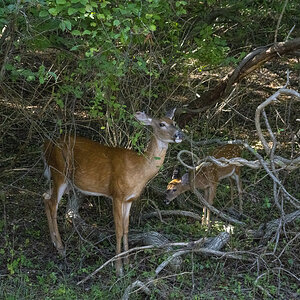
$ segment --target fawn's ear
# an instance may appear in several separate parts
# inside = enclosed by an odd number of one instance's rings
[[[175,167],[173,171],[172,177],[172,181],[174,179],[179,179],[180,177],[180,171],[178,167]]]
[[[189,173],[186,173],[182,176],[181,181],[183,185],[188,185],[189,183]]]
[[[173,119],[176,109],[177,108],[174,108],[172,109],[168,111],[167,111],[165,116],[170,119]]]
[[[152,118],[151,118],[144,112],[136,112],[134,115],[136,119],[143,123],[145,125],[151,125],[152,123]]]

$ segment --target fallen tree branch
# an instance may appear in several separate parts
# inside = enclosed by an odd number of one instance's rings
[[[158,246],[152,245],[143,246],[139,247],[132,248],[117,255],[116,255],[107,261],[94,271],[82,280],[77,283],[77,285],[79,285],[85,282],[90,279],[95,275],[101,270],[109,264],[113,262],[119,258],[121,258],[128,255],[129,254],[149,249],[161,249],[166,247],[173,246],[188,247],[188,248],[204,244],[205,241],[207,241],[207,238],[200,238],[199,240],[191,242],[171,243],[170,243],[163,245]]]
[[[260,238],[262,244],[266,243],[269,239],[273,233],[277,231],[278,226],[282,225],[286,225],[296,220],[300,219],[300,210],[297,210],[280,218],[270,221],[269,222],[265,224],[261,224],[257,230],[248,230],[247,233],[257,239]]]
[[[183,252],[180,254],[174,254],[180,251],[184,251],[195,252],[204,254],[209,255],[223,256],[227,256],[227,254],[223,252],[218,252],[229,240],[230,234],[226,232],[221,232],[217,237],[211,238],[201,238],[198,240],[190,242],[186,242],[174,243],[163,244],[159,246],[151,245],[132,248],[113,257],[107,261],[94,271],[76,284],[79,285],[85,282],[90,279],[94,276],[105,267],[112,262],[129,254],[150,249],[168,249],[164,252],[170,253],[169,247],[185,247],[185,249],[182,249],[176,252],[170,257],[167,259],[168,263],[164,265],[166,266],[176,257],[189,252]],[[229,258],[242,259],[243,257],[237,256],[233,253],[229,253]]]
[[[151,232],[146,232],[134,234],[130,234],[129,239],[130,243],[133,244],[151,245],[157,247],[163,247],[164,252],[169,252],[173,251],[173,246],[171,246],[171,242],[163,235],[159,233],[154,231],[149,231]],[[175,271],[181,267],[182,261],[181,257],[177,257],[170,261],[170,267]]]
[[[147,285],[142,282],[143,281],[137,280],[127,287],[122,297],[122,300],[130,299],[129,298],[130,292],[137,287],[143,291],[146,295],[150,296],[151,294],[151,289],[146,286]]]
[[[230,236],[228,232],[222,232],[216,237],[211,240],[209,244],[204,247],[198,247],[202,243],[193,244],[189,244],[189,249],[182,249],[176,252],[171,255],[163,262],[157,267],[155,271],[155,275],[147,279],[144,283],[138,280],[133,283],[127,287],[123,295],[122,300],[128,300],[130,293],[137,292],[132,290],[137,286],[147,294],[150,286],[151,288],[153,282],[160,272],[164,270],[172,260],[186,254],[192,253],[198,253],[198,254],[214,256],[230,258],[233,259],[244,260],[252,262],[252,259],[248,259],[242,256],[235,253],[228,253],[220,251],[219,250],[224,247],[229,240]]]
[[[261,67],[265,63],[277,57],[280,57],[284,55],[291,54],[300,49],[300,38],[296,38],[289,41],[284,42],[276,43],[271,46],[260,47],[254,50],[245,57],[240,63],[235,70],[225,77],[216,85],[214,89],[206,92],[202,93],[200,97],[197,97],[197,105],[194,109],[182,108],[177,110],[177,114],[188,112],[191,113],[198,113],[202,112],[206,110],[213,105],[221,101],[222,98],[227,96],[235,83],[237,83],[254,71]]]
[[[154,246],[150,245],[148,246],[138,247],[132,248],[127,251],[121,253],[115,256],[108,260],[98,268],[86,277],[77,283],[77,285],[79,285],[85,282],[90,279],[94,276],[105,267],[109,264],[113,262],[119,258],[121,258],[133,252],[141,251],[143,250],[156,248]]]
[[[189,211],[175,210],[160,210],[158,214],[158,212],[153,212],[145,214],[142,217],[142,219],[148,219],[153,217],[166,216],[183,216],[192,218],[197,220],[200,221],[202,220],[202,217],[198,214]]]

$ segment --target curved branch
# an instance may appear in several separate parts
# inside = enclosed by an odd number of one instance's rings
[[[292,196],[285,188],[280,181],[274,175],[269,168],[270,162],[265,161],[263,157],[254,150],[249,144],[244,141],[240,140],[230,141],[224,142],[220,141],[219,144],[241,144],[251,153],[258,159],[259,163],[265,170],[270,178],[280,186],[287,197],[296,208],[299,209],[299,200]],[[206,157],[204,160],[205,164],[210,161],[222,167],[226,166],[229,164],[234,164],[239,166],[241,165],[245,165],[252,168],[258,168],[258,161],[248,161],[245,159],[235,158],[228,160],[224,158],[216,159],[212,157]],[[293,160],[288,162],[293,163],[293,168],[298,168],[300,160],[298,156],[298,158]],[[278,160],[278,156],[276,162],[279,161],[280,165],[287,168],[292,169],[292,165],[284,166],[283,161]],[[197,169],[197,167],[190,166],[190,169]],[[218,211],[213,206],[211,211],[216,210],[218,214]],[[177,158],[181,156],[179,151]],[[204,205],[210,209],[205,203]],[[200,199],[199,199],[202,203],[204,202]],[[180,158],[179,161],[183,161]],[[184,151],[188,152],[187,150]]]
[[[255,114],[255,122],[257,133],[264,147],[265,152],[269,155],[271,151],[271,150],[263,135],[260,124],[260,115],[263,110],[264,112],[264,108],[273,102],[278,101],[278,99],[277,99],[280,94],[284,94],[288,95],[293,96],[300,99],[300,94],[297,92],[293,90],[284,88],[281,88],[257,107]],[[271,130],[268,130],[270,134],[274,136]],[[273,140],[275,139],[274,137]]]
[[[199,192],[195,189],[192,190],[197,197],[200,202],[212,212],[224,220],[230,222],[228,223],[232,223],[244,226],[246,225],[245,223],[229,216],[221,211],[220,211],[206,201],[200,192]]]

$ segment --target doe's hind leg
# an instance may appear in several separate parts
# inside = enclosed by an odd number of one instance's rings
[[[58,228],[57,221],[57,214],[58,204],[62,197],[67,186],[67,185],[68,184],[64,183],[60,185],[58,189],[54,187],[52,190],[43,194],[44,201],[46,214],[47,215],[48,223],[51,239],[53,243],[60,255],[65,255],[65,251]]]

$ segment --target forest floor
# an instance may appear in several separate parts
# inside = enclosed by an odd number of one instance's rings
[[[180,269],[165,268],[153,281],[146,281],[154,275],[154,270],[171,254],[159,248],[133,252],[130,256],[130,265],[125,268],[124,277],[116,278],[114,266],[110,263],[83,284],[76,284],[115,255],[115,240],[111,201],[100,197],[86,197],[80,210],[81,216],[90,227],[90,232],[81,233],[65,218],[67,195],[60,204],[58,222],[61,234],[66,247],[66,257],[60,257],[51,243],[42,196],[49,186],[43,175],[43,163],[41,157],[42,140],[50,133],[44,130],[53,120],[43,119],[43,108],[48,99],[31,101],[30,97],[17,99],[3,94],[0,98],[0,193],[0,299],[121,299],[127,287],[137,280],[147,283],[150,293],[146,296],[145,291],[137,287],[131,291],[130,299],[300,299],[299,277],[300,273],[299,242],[300,221],[295,221],[282,228],[278,240],[271,238],[265,244],[245,233],[249,229],[255,230],[261,225],[280,217],[280,213],[273,200],[273,183],[262,168],[257,170],[244,167],[242,171],[245,226],[232,225],[230,233],[230,239],[222,251],[241,255],[240,259],[218,256],[207,256],[194,252],[183,255]],[[201,216],[202,209],[193,204],[198,199],[191,193],[185,194],[168,206],[164,204],[164,189],[171,176],[177,153],[181,149],[191,149],[191,145],[184,141],[181,145],[171,146],[163,169],[156,178],[149,183],[141,198],[133,205],[130,224],[130,232],[157,232],[167,237],[170,242],[189,242],[198,240],[203,237],[214,237],[228,227],[228,223],[213,215],[213,225],[208,228],[195,219],[181,216],[163,216],[161,220],[155,217],[144,220],[142,215],[158,210],[183,210],[193,212]],[[223,107],[219,106],[204,116],[197,117],[184,130],[196,140],[215,138],[243,139],[264,156],[261,145],[258,140],[253,122],[256,107],[285,83],[285,71],[272,66],[272,71],[264,67],[250,79],[242,84],[232,100]],[[268,110],[272,126],[278,138],[278,153],[286,158],[296,157],[299,152],[299,136],[295,136],[300,124],[294,120],[300,117],[299,102],[285,101],[276,104]],[[296,198],[300,199],[300,170],[280,171],[280,180],[288,191]],[[226,212],[230,195],[229,184],[225,179],[219,186],[214,206]],[[284,198],[282,204],[286,215],[296,209]],[[210,151],[209,147],[193,148],[201,156]],[[252,156],[245,150],[242,157],[252,160]],[[248,255],[252,256],[252,260],[244,259]]]

